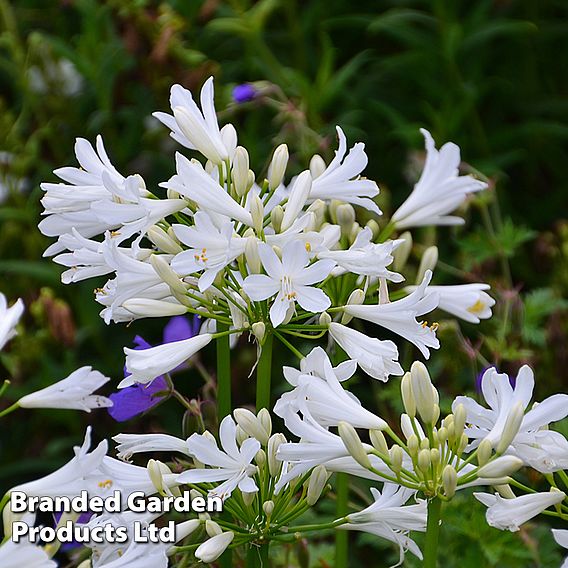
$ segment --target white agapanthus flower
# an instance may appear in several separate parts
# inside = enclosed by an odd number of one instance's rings
[[[183,454],[187,456],[191,456],[188,446],[187,441],[167,434],[128,434],[122,433],[113,437],[113,440],[117,442],[117,457],[122,460],[129,461],[134,454],[149,452],[175,452]]]
[[[88,412],[97,408],[111,407],[113,404],[111,400],[103,396],[92,394],[98,389],[111,380],[98,371],[93,370],[89,365],[76,370],[64,379],[43,389],[24,396],[18,402],[19,406],[25,408],[45,408],[82,410]]]
[[[528,465],[544,473],[548,473],[568,467],[568,441],[561,433],[546,429],[549,424],[564,419],[568,414],[568,394],[554,394],[526,411],[532,398],[534,387],[534,374],[530,367],[525,365],[518,371],[514,389],[511,385],[507,374],[499,373],[493,368],[487,370],[482,377],[481,389],[489,408],[483,407],[470,397],[458,396],[451,407],[455,410],[460,403],[466,408],[468,426],[465,430],[466,435],[473,440],[470,447],[475,448],[482,439],[487,438],[495,447],[501,439],[510,414],[518,411],[519,406],[525,413],[518,431],[512,440],[507,452],[520,458]]]
[[[329,274],[336,262],[330,260],[321,260],[310,265],[310,259],[304,246],[299,241],[293,241],[285,246],[282,252],[282,259],[278,258],[272,247],[264,243],[259,244],[259,254],[264,268],[267,274],[258,274],[250,275],[244,280],[243,288],[252,301],[261,301],[276,296],[270,309],[270,319],[275,328],[284,321],[287,312],[296,302],[306,311],[318,313],[326,310],[331,304],[329,297],[321,289],[311,286],[324,280]]]
[[[390,375],[402,376],[404,372],[398,361],[398,350],[394,342],[370,337],[353,329],[332,321],[329,326],[329,332],[334,341],[345,351],[350,358],[357,361],[358,365],[370,376],[383,382],[387,381]]]
[[[168,343],[147,349],[137,349],[123,348],[126,356],[126,369],[131,374],[120,382],[118,387],[123,388],[136,383],[148,384],[157,377],[173,370],[211,342],[213,336],[207,332],[188,339]]]
[[[347,421],[355,427],[383,430],[387,427],[387,423],[381,418],[366,410],[355,396],[344,389],[334,372],[330,361],[321,347],[317,347],[313,350],[320,350],[328,361],[324,361],[324,371],[322,375],[304,374],[292,378],[291,383],[296,388],[292,391],[283,394],[274,407],[274,412],[279,416],[285,419],[290,411],[295,412],[305,407],[316,421],[324,427],[337,426],[340,421]]]
[[[555,540],[558,544],[564,548],[568,549],[568,530],[552,529],[552,533]],[[560,568],[568,568],[568,555],[564,561]]]
[[[16,335],[16,327],[24,311],[24,304],[20,298],[9,308],[5,295],[0,292],[0,350],[4,347],[9,340]]]
[[[438,349],[439,343],[433,327],[429,327],[426,322],[418,322],[416,318],[434,310],[438,304],[438,294],[426,294],[427,287],[433,274],[428,269],[420,286],[408,296],[397,301],[373,305],[369,304],[358,305],[352,304],[345,305],[344,310],[348,315],[375,323],[401,336],[415,345],[421,352],[425,358],[429,358],[429,348]]]
[[[234,533],[228,530],[227,532],[223,532],[212,537],[207,540],[198,547],[195,552],[195,557],[202,561],[202,562],[209,563],[213,562],[218,559],[221,555],[228,547],[234,539]]]
[[[518,531],[521,525],[541,513],[545,510],[554,505],[561,503],[566,496],[563,492],[556,490],[551,492],[526,494],[516,498],[506,499],[497,494],[479,493],[474,493],[475,497],[488,508],[486,514],[487,523],[491,526],[503,530],[507,530],[514,532]]]
[[[198,272],[204,272],[198,281],[199,289],[202,293],[211,286],[217,274],[242,254],[245,250],[246,240],[234,235],[233,222],[226,220],[218,228],[208,214],[199,210],[194,216],[194,225],[190,227],[183,225],[174,225],[173,230],[178,239],[190,248],[175,256],[171,264],[174,271],[183,276],[189,275]]]
[[[485,189],[487,184],[478,180],[471,176],[459,176],[460,150],[458,146],[452,143],[446,143],[438,151],[430,133],[426,129],[421,129],[426,145],[426,160],[422,174],[410,195],[392,216],[392,220],[399,230],[426,225],[453,225],[465,223],[461,217],[448,215],[462,204],[468,194]]]
[[[201,109],[197,106],[190,91],[178,84],[171,87],[170,104],[174,117],[160,111],[152,114],[170,129],[172,138],[187,148],[196,149],[215,164],[219,164],[229,158],[230,152],[219,129],[214,103],[214,92],[213,77],[209,77],[203,86],[200,95]]]
[[[190,454],[203,464],[208,465],[212,469],[193,469],[181,473],[177,479],[180,483],[186,484],[223,482],[209,493],[225,499],[229,497],[234,489],[238,487],[242,491],[248,493],[257,492],[258,488],[253,478],[257,471],[257,467],[252,462],[261,446],[259,441],[253,438],[246,438],[239,448],[236,439],[237,431],[235,422],[231,416],[226,416],[221,422],[219,429],[219,434],[222,450],[218,446],[216,441],[211,435],[194,433],[187,441],[187,446]]]
[[[404,280],[403,276],[386,268],[395,260],[391,252],[404,241],[398,240],[392,240],[377,244],[371,242],[373,232],[367,227],[360,231],[350,248],[346,250],[330,250],[318,254],[318,258],[328,258],[334,260],[338,266],[333,272],[335,276],[348,272],[360,275],[385,278],[397,283]]]
[[[400,558],[399,565],[403,563],[405,551],[409,551],[422,560],[422,554],[418,546],[407,534],[411,531],[425,532],[427,519],[427,505],[425,500],[419,500],[416,504],[406,505],[410,498],[414,496],[415,491],[389,483],[385,483],[382,493],[374,488],[370,488],[375,500],[373,504],[359,512],[347,515],[348,524],[340,525],[339,529],[354,530],[367,532],[388,540],[398,545],[400,549]]]
[[[363,143],[357,143],[347,154],[347,143],[346,138],[341,128],[337,127],[337,132],[339,140],[339,147],[334,158],[321,174],[313,178],[310,194],[310,199],[317,199],[328,200],[335,199],[363,207],[380,215],[381,211],[373,200],[380,192],[375,182],[359,176],[367,165],[368,160]]]
[[[0,565],[4,568],[57,568],[57,563],[50,558],[43,548],[29,542],[15,543],[9,539],[0,546]]]
[[[442,286],[429,286],[426,290],[426,294],[437,294],[438,298],[438,308],[452,315],[471,323],[479,323],[481,319],[489,319],[492,315],[491,307],[495,304],[495,300],[485,291],[490,289],[489,284],[479,283]],[[406,286],[405,291],[410,293],[416,290],[417,286]]]

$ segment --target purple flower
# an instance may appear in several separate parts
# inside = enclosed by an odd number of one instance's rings
[[[91,512],[81,513],[75,524],[87,524],[95,514]],[[64,543],[60,546],[62,551],[69,551],[82,546],[82,544],[74,540],[68,543]],[[57,512],[53,514],[54,520],[54,524],[56,527],[61,518],[62,514],[61,512]]]
[[[158,376],[149,384],[136,384],[113,393],[109,397],[114,405],[108,409],[109,414],[119,423],[135,417],[149,410],[169,397],[169,387],[165,376]],[[163,343],[169,343],[191,338],[198,334],[200,326],[199,318],[194,318],[190,320],[184,316],[177,316],[170,319],[163,332]],[[135,349],[143,350],[153,347],[140,336],[134,338]],[[182,364],[172,371],[172,373],[187,367],[187,364]],[[124,371],[124,377],[130,376],[125,366]]]
[[[232,93],[233,100],[238,104],[246,103],[252,100],[257,96],[257,92],[253,85],[248,83],[246,83],[235,86]]]

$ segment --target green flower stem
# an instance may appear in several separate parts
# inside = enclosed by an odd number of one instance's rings
[[[424,554],[423,568],[436,568],[437,566],[438,545],[440,529],[441,509],[442,501],[437,497],[433,497],[428,503],[428,512],[426,536]]]
[[[7,408],[0,412],[0,418],[5,416],[18,409],[19,407],[19,401],[16,402]]]
[[[217,356],[217,392],[218,414],[220,420],[232,412],[231,400],[231,381],[229,336],[226,332],[228,327],[218,322],[217,327],[218,334],[216,334]]]
[[[304,358],[304,355],[297,349],[284,337],[279,333],[278,332],[274,332],[275,334],[282,343],[300,359],[300,360]]]
[[[338,473],[336,480],[336,493],[337,497],[336,514],[339,517],[345,517],[348,512],[349,479],[347,474],[343,473]],[[335,568],[347,568],[348,564],[348,531],[337,531],[335,541]]]
[[[9,380],[6,379],[0,388],[0,397],[3,396],[4,393],[10,385],[11,384]]]
[[[265,338],[264,342],[262,346],[257,368],[256,399],[256,407],[257,411],[263,408],[270,409],[271,381],[272,353],[273,341],[273,337],[272,333],[268,333]]]
[[[247,568],[270,568],[269,551],[269,543],[265,543],[267,544],[258,545],[252,544],[248,547],[247,553],[246,564]]]

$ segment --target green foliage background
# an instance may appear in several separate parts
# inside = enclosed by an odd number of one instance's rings
[[[416,178],[424,147],[418,128],[428,128],[439,144],[451,140],[460,145],[467,167],[489,177],[490,189],[469,204],[466,228],[418,231],[413,262],[417,262],[425,245],[438,244],[442,256],[437,283],[488,280],[498,301],[493,319],[477,327],[441,322],[442,349],[431,358],[431,369],[448,405],[456,392],[473,391],[475,378],[486,362],[513,373],[524,361],[536,366],[538,398],[565,388],[567,367],[568,189],[566,172],[568,140],[568,3],[561,1],[478,1],[291,0],[166,0],[0,0],[0,149],[13,157],[0,160],[0,178],[9,191],[0,206],[0,289],[12,300],[22,296],[29,307],[18,336],[0,357],[2,372],[14,378],[7,398],[13,399],[65,376],[80,365],[90,364],[117,380],[122,375],[122,349],[137,333],[154,343],[160,340],[162,322],[136,322],[130,326],[105,326],[92,299],[93,281],[65,288],[59,281],[59,268],[40,255],[49,243],[36,229],[41,213],[39,181],[54,181],[53,168],[74,164],[73,146],[76,136],[92,140],[100,133],[119,172],[140,173],[152,185],[172,175],[174,145],[149,114],[168,107],[169,87],[176,82],[196,90],[211,73],[216,76],[217,104],[222,120],[232,120],[258,174],[274,146],[283,141],[290,145],[293,167],[300,170],[315,151],[329,159],[334,149],[336,123],[343,127],[351,141],[364,140],[370,159],[367,175],[381,186],[380,207],[387,212],[403,201]],[[3,421],[0,437],[0,485],[5,489],[22,480],[43,475],[69,458],[69,446],[77,442],[87,422],[104,433],[161,429],[180,434],[179,421],[166,405],[148,417],[120,426],[103,413],[81,416],[71,412],[20,412]],[[561,559],[544,525],[530,525],[517,534],[502,534],[486,526],[482,508],[460,499],[453,503],[444,535],[444,567],[557,566]],[[326,537],[304,550],[283,550],[282,565],[333,566],[332,542]],[[352,550],[353,566],[395,563],[398,553],[365,535]],[[383,408],[396,402],[397,384],[368,386],[368,377],[352,386],[367,405]],[[248,403],[254,387],[246,379],[252,356],[244,350],[234,363],[237,403]],[[54,70],[60,61],[70,61],[81,78],[77,92],[71,92]],[[239,106],[231,101],[232,87],[251,81],[260,93],[254,101]],[[185,394],[197,397],[203,381],[193,370],[186,375]],[[406,366],[414,355],[408,348],[403,354]]]

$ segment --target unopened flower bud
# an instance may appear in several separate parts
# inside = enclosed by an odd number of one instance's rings
[[[199,546],[195,551],[195,557],[205,563],[210,563],[218,559],[231,543],[234,537],[234,532],[228,531],[210,538]]]
[[[438,437],[439,443],[443,445],[448,439],[448,429],[442,426],[438,431],[437,436],[438,434]]]
[[[436,403],[434,389],[427,369],[423,363],[416,361],[411,365],[411,380],[412,390],[416,404],[417,410],[423,421],[427,424],[434,424],[434,420],[436,411],[435,407]]]
[[[508,455],[506,456],[500,456],[478,469],[478,476],[484,478],[498,478],[507,477],[522,467],[523,461],[517,457]]]
[[[268,442],[267,453],[269,472],[272,477],[276,477],[279,475],[282,465],[282,461],[277,459],[277,452],[279,447],[282,443],[286,443],[286,437],[281,433],[277,433],[270,437]]]
[[[257,492],[244,492],[242,493],[243,501],[247,507],[251,505],[254,501],[257,494]]]
[[[469,441],[468,436],[464,433],[462,433],[460,438],[459,441],[457,451],[458,454],[462,454],[465,450],[468,445]]]
[[[179,276],[174,272],[169,263],[165,260],[164,255],[154,254],[150,256],[150,262],[158,275],[170,288],[174,292],[184,295],[187,290],[185,286],[181,281]]]
[[[256,322],[251,325],[251,330],[253,334],[256,338],[259,344],[263,343],[266,332],[266,326],[264,322]]]
[[[266,454],[264,450],[260,449],[257,453],[255,457],[255,461],[258,467],[262,469],[266,463],[267,459]]]
[[[282,222],[284,215],[284,208],[280,205],[276,205],[272,210],[270,216],[271,224],[277,234],[281,232]]]
[[[516,497],[510,486],[511,485],[505,484],[503,485],[495,485],[494,488],[499,494],[502,497],[506,499],[512,499]]]
[[[272,500],[268,500],[263,503],[263,510],[265,514],[268,518],[270,518],[274,510],[275,506],[274,502]]]
[[[420,442],[418,438],[418,437],[414,434],[408,438],[407,443],[407,447],[409,452],[411,456],[415,457],[417,455],[419,447],[420,447]]]
[[[352,205],[347,203],[343,203],[337,207],[336,211],[337,223],[341,226],[342,234],[347,235],[349,234],[352,226],[356,218],[355,211]]]
[[[443,427],[449,428],[450,425],[454,423],[454,418],[453,414],[449,414],[443,419],[442,424]]]
[[[393,267],[394,271],[399,272],[403,270],[405,266],[413,246],[413,241],[411,233],[408,231],[406,231],[397,238],[404,241],[396,247],[392,253],[392,255],[394,258]]]
[[[395,444],[390,448],[389,452],[390,464],[390,468],[394,473],[398,475],[402,469],[403,455],[403,450],[399,445]]]
[[[380,233],[380,227],[378,223],[374,219],[370,219],[365,225],[365,227],[369,228],[371,230],[373,239],[376,239]]]
[[[435,466],[440,463],[440,452],[438,448],[432,448],[430,451],[430,457],[431,463]]]
[[[326,312],[322,312],[319,318],[319,325],[325,326],[329,326],[329,325],[332,321],[332,319],[330,315]]]
[[[423,450],[429,450],[430,448],[430,442],[428,438],[423,438],[420,442],[420,449]]]
[[[165,489],[164,482],[163,478],[164,474],[171,474],[171,471],[167,465],[157,460],[151,459],[147,462],[147,470],[151,481],[159,494],[165,494]]]
[[[461,435],[464,430],[467,413],[465,406],[462,404],[458,404],[455,410],[454,415],[454,423],[455,431],[456,435]]]
[[[406,372],[401,381],[401,392],[403,403],[406,413],[409,417],[414,418],[416,415],[416,404],[412,390],[411,381],[411,374],[408,372]]]
[[[438,261],[438,249],[435,245],[427,248],[422,255],[421,260],[417,274],[416,280],[416,284],[419,285],[421,284],[424,278],[426,271],[429,270],[434,271],[435,268]]]
[[[238,425],[250,436],[258,440],[264,446],[268,441],[269,436],[261,424],[260,420],[249,410],[245,408],[238,408],[233,411],[234,418]]]
[[[257,417],[259,421],[261,426],[266,433],[266,442],[268,439],[271,435],[272,431],[272,422],[270,412],[266,408],[262,408],[257,412]]]
[[[284,210],[284,214],[281,225],[281,231],[284,231],[290,227],[295,222],[306,203],[312,186],[312,179],[309,171],[306,170],[300,173],[294,181]]]
[[[451,465],[446,465],[442,473],[442,481],[445,495],[448,499],[454,496],[457,488],[458,477],[455,468]]]
[[[253,226],[258,235],[263,232],[264,220],[264,206],[260,197],[256,194],[251,196],[250,214],[252,218]]]
[[[495,449],[498,454],[504,453],[513,441],[519,431],[522,422],[524,417],[524,408],[523,403],[519,400],[511,409],[508,415],[500,438]]]
[[[361,289],[355,289],[350,295],[347,301],[347,305],[360,305],[364,303],[365,297],[365,292]],[[346,325],[354,318],[347,313],[343,313],[341,320],[341,324]]]
[[[207,520],[205,523],[205,529],[209,537],[213,537],[217,535],[222,534],[223,531],[218,523],[212,520]]]
[[[314,218],[312,230],[317,231],[320,229],[325,219],[326,205],[324,201],[320,199],[316,199],[313,203],[310,204],[306,211],[313,214]],[[313,181],[313,174],[312,179]]]
[[[245,249],[245,256],[249,274],[258,274],[261,272],[262,266],[258,249],[258,242],[255,237],[251,237],[246,240]]]
[[[371,445],[372,443],[373,447],[383,454],[388,454],[388,446],[384,435],[381,430],[373,429],[369,431]]]
[[[240,445],[248,438],[249,438],[249,435],[243,430],[241,426],[237,424],[236,429],[236,435],[235,435],[237,443]]]
[[[485,437],[480,443],[477,449],[477,461],[479,466],[483,466],[488,463],[491,457],[493,449],[490,441]]]
[[[183,250],[179,243],[175,240],[165,231],[161,227],[154,225],[149,228],[146,234],[149,240],[165,253],[172,254],[178,254]]]
[[[319,499],[327,482],[328,476],[326,468],[322,465],[319,465],[315,467],[310,476],[308,484],[306,501],[309,506],[313,506]]]
[[[354,427],[350,424],[344,421],[340,421],[338,425],[338,432],[346,448],[352,457],[365,469],[370,469],[371,465],[366,451]]]
[[[233,182],[236,193],[239,197],[245,195],[248,189],[249,159],[249,156],[247,150],[241,146],[237,146],[233,160],[232,175],[233,173]]]
[[[351,229],[347,235],[349,243],[352,244],[354,243],[359,233],[361,232],[362,228],[359,223],[355,221],[351,226]]]
[[[327,167],[325,162],[321,156],[316,153],[311,159],[309,164],[309,168],[313,179],[315,179],[321,175],[322,175],[326,168]]]
[[[437,424],[440,416],[440,408],[437,402],[434,406],[432,418],[432,424]],[[434,389],[434,391],[437,395],[437,390]]]
[[[417,460],[419,469],[423,472],[426,473],[430,467],[431,463],[431,459],[430,450],[423,449],[419,451]]]
[[[180,315],[187,313],[187,307],[179,303],[171,301],[157,300],[145,298],[131,298],[123,302],[122,307],[124,308],[133,314],[146,317],[170,317]]]
[[[270,189],[275,189],[282,183],[288,162],[289,156],[288,148],[286,144],[282,144],[275,149],[268,171],[268,180]]]

